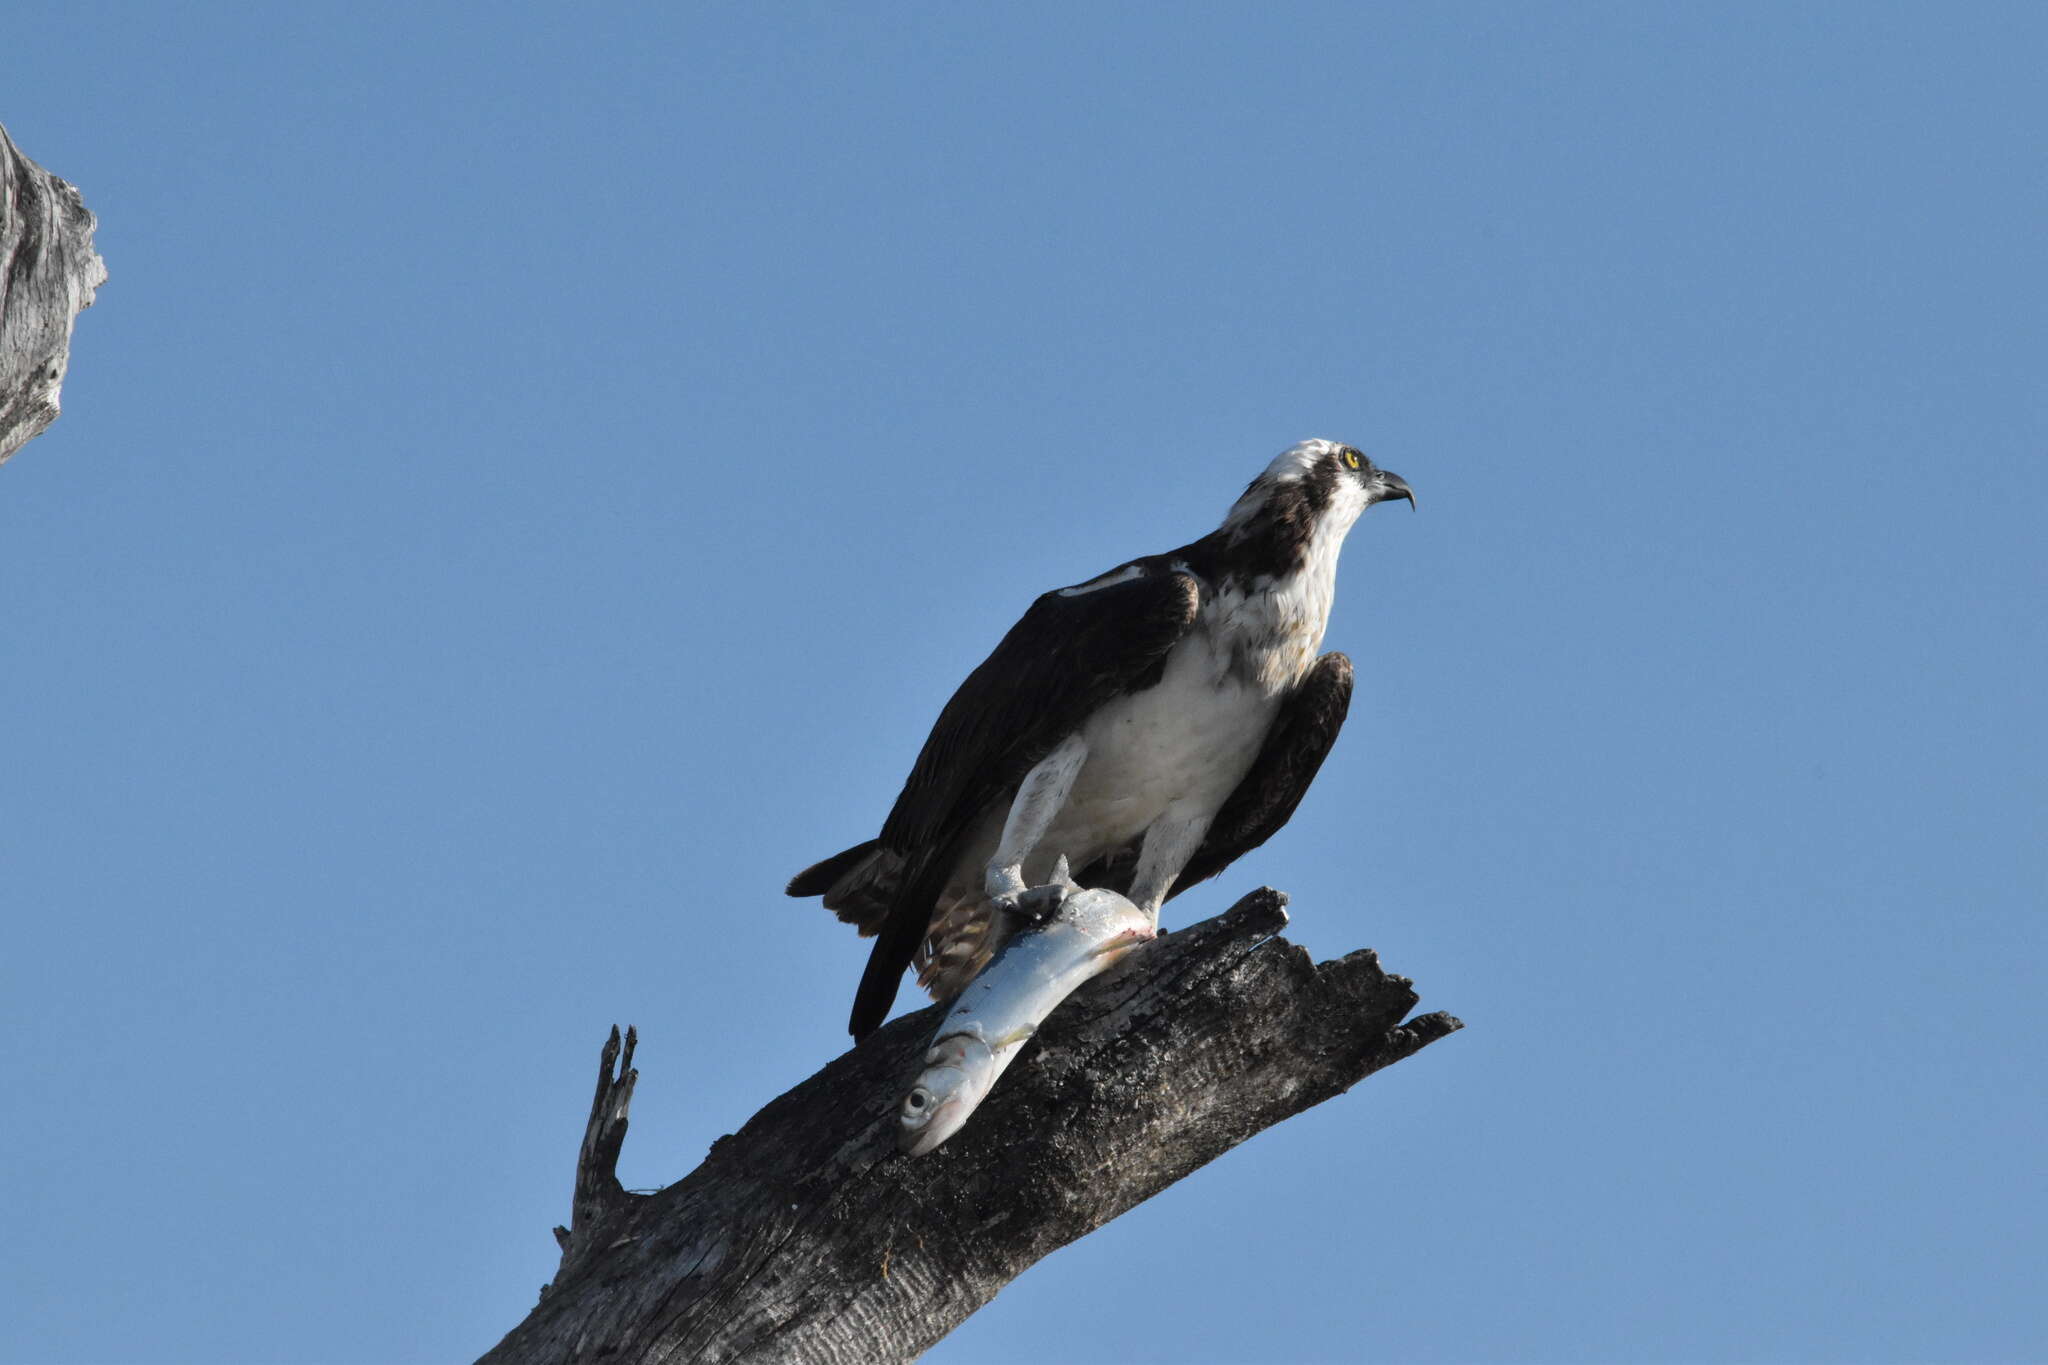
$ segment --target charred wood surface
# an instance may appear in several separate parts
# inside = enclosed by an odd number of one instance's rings
[[[683,1180],[649,1196],[621,1190],[613,1172],[632,1086],[632,1036],[608,1042],[578,1170],[572,1227],[559,1230],[561,1269],[530,1316],[482,1359],[492,1365],[596,1361],[641,1362],[784,1361],[850,1365],[915,1359],[1035,1261],[1107,1222],[1267,1127],[1333,1096],[1461,1026],[1444,1013],[1406,1018],[1418,999],[1407,980],[1384,972],[1370,949],[1320,964],[1277,934],[1286,922],[1283,895],[1261,889],[1219,916],[1144,946],[1061,1005],[962,1132],[930,1157],[899,1156],[895,1107],[919,1066],[942,1007],[900,1018],[765,1107]]]
[[[57,418],[75,314],[91,304],[108,272],[91,244],[97,222],[74,187],[23,155],[0,126],[0,465]]]

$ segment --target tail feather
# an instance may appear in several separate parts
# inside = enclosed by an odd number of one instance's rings
[[[878,848],[879,840],[869,840],[810,866],[791,878],[784,891],[791,897],[824,896],[847,873],[869,857]]]
[[[833,910],[841,921],[854,925],[862,937],[875,935],[892,911],[902,881],[904,862],[902,856],[871,839],[806,869],[790,881],[786,892],[793,896],[821,895],[826,908]]]
[[[906,859],[872,839],[819,862],[792,877],[785,890],[793,897],[821,896],[825,905],[865,936],[878,936],[856,995],[848,1027],[857,1040],[876,1030],[886,1017],[896,997],[905,967],[915,968],[918,984],[939,1000],[955,995],[980,971],[1000,945],[1008,927],[980,893],[941,893],[928,875],[923,888],[906,886]],[[930,905],[923,914],[898,908],[899,902]]]

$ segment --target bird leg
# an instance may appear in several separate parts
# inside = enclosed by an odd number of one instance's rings
[[[1023,863],[1044,837],[1067,800],[1089,752],[1085,741],[1077,731],[1061,742],[1024,777],[1005,820],[997,848],[985,871],[985,891],[997,910],[1024,914],[1036,921],[1054,913],[1069,892],[1057,879],[1037,889],[1028,888],[1023,875]]]
[[[1128,898],[1149,917],[1156,932],[1161,907],[1179,875],[1201,846],[1212,816],[1177,817],[1170,809],[1146,830]]]

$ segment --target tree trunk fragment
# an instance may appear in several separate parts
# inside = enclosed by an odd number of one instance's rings
[[[1418,999],[1407,979],[1385,973],[1370,949],[1320,964],[1277,934],[1287,921],[1282,894],[1262,888],[1219,916],[1144,945],[1061,1004],[962,1131],[927,1158],[898,1155],[896,1110],[945,1007],[902,1016],[761,1110],[736,1134],[719,1139],[696,1171],[653,1195],[624,1192],[613,1174],[633,1083],[633,1034],[608,1042],[577,1175],[572,1228],[556,1230],[564,1251],[557,1276],[529,1317],[483,1358],[483,1365],[753,1361],[856,1365],[913,1360],[1040,1258],[1107,1222],[1260,1131],[1333,1096],[1462,1026],[1441,1012],[1402,1022]]]
[[[73,186],[54,176],[21,153],[4,128],[0,126],[0,465],[57,418],[75,315],[90,304],[108,272],[91,244],[97,221]]]

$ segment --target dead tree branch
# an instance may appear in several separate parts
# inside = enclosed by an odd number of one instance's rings
[[[895,1108],[939,1019],[939,1006],[897,1020],[761,1110],[738,1134],[718,1140],[699,1169],[653,1196],[623,1192],[613,1174],[633,1081],[630,1032],[621,1063],[616,1029],[607,1047],[577,1176],[574,1214],[557,1277],[530,1316],[483,1359],[489,1365],[596,1360],[631,1362],[782,1361],[853,1365],[913,1360],[1038,1259],[1107,1222],[1260,1131],[1335,1095],[1461,1026],[1444,1013],[1404,1020],[1418,999],[1407,980],[1384,972],[1370,949],[1320,964],[1282,938],[1285,897],[1269,889],[1251,894],[1224,914],[1146,945],[1061,1005],[962,1132],[927,1158],[897,1154]]]
[[[93,302],[96,289],[107,280],[106,268],[91,244],[97,222],[74,187],[23,155],[0,126],[0,465],[56,419],[75,315]]]

